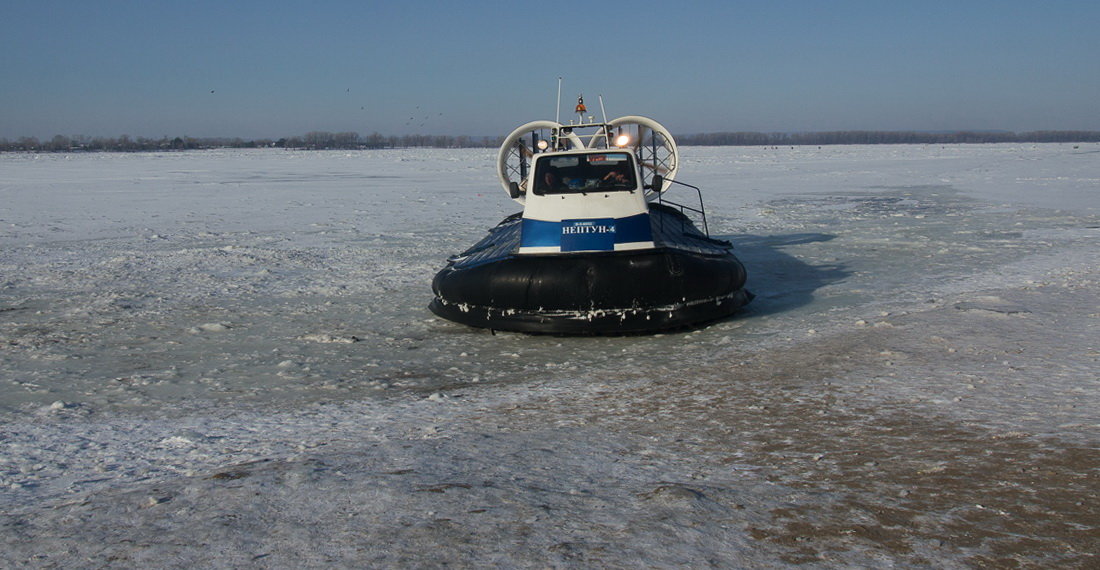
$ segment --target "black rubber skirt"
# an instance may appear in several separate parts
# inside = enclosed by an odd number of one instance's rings
[[[516,255],[470,267],[446,267],[435,276],[432,286],[435,297],[428,308],[442,318],[471,326],[506,331],[575,335],[604,335],[649,333],[696,326],[730,316],[753,297],[744,288],[746,274],[743,265],[732,253],[710,255],[668,248],[653,250],[560,255]]]

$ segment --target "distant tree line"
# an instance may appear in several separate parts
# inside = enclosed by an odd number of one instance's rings
[[[501,144],[503,137],[483,137],[440,135],[383,135],[378,133],[362,136],[355,132],[332,132],[314,131],[304,135],[274,140],[268,139],[169,137],[153,138],[121,136],[114,138],[58,135],[44,142],[34,137],[21,137],[13,142],[0,137],[0,152],[9,151],[65,152],[80,151],[115,151],[122,152],[224,148],[262,148],[266,147],[319,150],[332,149],[370,149],[426,147],[433,148],[495,148]],[[833,131],[796,133],[728,132],[676,135],[677,144],[708,146],[768,146],[866,144],[948,144],[985,143],[1100,142],[1100,131],[1036,131],[1017,133],[1004,131],[921,132],[917,131]]]
[[[56,152],[79,151],[106,151],[127,152],[161,150],[187,150],[213,148],[249,148],[268,146],[268,141],[248,141],[238,138],[208,138],[182,137],[153,139],[142,137],[131,138],[127,135],[113,138],[77,136],[69,137],[58,135],[46,141],[40,141],[34,137],[21,137],[14,141],[0,138],[0,151],[41,151]]]
[[[419,135],[385,136],[378,133],[362,136],[354,132],[341,132],[337,133],[314,131],[301,136],[276,139],[252,139],[212,137],[200,138],[186,136],[173,138],[163,137],[158,139],[141,137],[132,138],[126,135],[114,138],[58,135],[44,142],[34,137],[21,137],[13,141],[0,138],[0,152],[11,151],[66,152],[81,151],[111,151],[122,152],[207,149],[214,148],[263,148],[267,147],[297,149],[323,150],[334,149],[370,149],[424,147],[441,148],[491,148],[499,146],[504,137],[485,137],[434,135]]]
[[[1100,142],[1100,131],[1036,131],[1019,133],[1004,131],[966,131],[944,132],[894,131],[833,131],[829,132],[785,133],[735,132],[708,133],[676,136],[676,141],[682,145],[717,146],[762,146],[805,145],[871,144],[952,144],[997,143],[1082,142]]]

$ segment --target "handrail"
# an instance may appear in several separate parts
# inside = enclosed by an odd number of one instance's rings
[[[685,210],[694,212],[700,215],[702,220],[704,234],[709,238],[710,237],[705,210],[701,193],[701,189],[693,185],[682,182],[678,180],[670,180],[666,179],[666,181],[693,189],[696,191],[699,204],[699,208],[696,208],[668,200],[665,200],[664,196],[668,191],[658,193],[658,203],[664,205],[666,202],[670,205],[678,208],[683,215]]]

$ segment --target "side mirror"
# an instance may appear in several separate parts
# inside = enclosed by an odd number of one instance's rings
[[[660,192],[663,188],[664,184],[664,180],[662,175],[658,174],[654,174],[651,183],[648,188],[656,192]]]
[[[519,185],[517,181],[512,181],[509,185],[509,194],[511,198],[515,199],[519,197],[521,193]]]

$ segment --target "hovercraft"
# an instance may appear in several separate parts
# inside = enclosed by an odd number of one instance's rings
[[[470,326],[495,330],[558,334],[637,334],[692,327],[728,317],[753,298],[744,288],[747,272],[733,253],[730,242],[709,237],[700,189],[675,180],[679,157],[673,138],[663,126],[647,117],[631,116],[600,122],[583,116],[583,99],[578,99],[579,120],[567,125],[545,119],[520,126],[505,139],[498,156],[498,173],[502,186],[524,210],[506,218],[471,248],[451,258],[431,283],[435,297],[428,308],[439,317]],[[698,208],[669,201],[664,194],[674,184],[695,190]],[[701,231],[692,218],[702,222]]]

